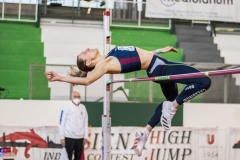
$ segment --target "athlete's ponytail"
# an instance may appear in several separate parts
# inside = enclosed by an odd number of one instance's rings
[[[95,67],[90,67],[86,66],[86,62],[82,59],[78,57],[77,58],[77,65],[78,69],[74,68],[76,67],[71,66],[70,70],[69,75],[75,77],[86,77],[88,72],[92,71],[94,68]]]
[[[86,77],[87,76],[87,72],[82,71],[78,69],[73,66],[71,66],[69,73],[70,76],[75,77]]]

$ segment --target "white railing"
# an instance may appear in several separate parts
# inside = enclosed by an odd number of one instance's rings
[[[0,12],[0,20],[10,21],[14,21],[31,22],[37,22],[38,14],[38,0],[2,0],[2,2],[0,2],[0,7],[1,11]]]
[[[144,16],[145,14],[146,2],[144,2],[141,0],[112,0],[112,7],[110,4],[110,10],[112,13],[113,17],[111,17],[111,26],[125,27],[136,28],[141,28],[160,29],[167,29],[167,30],[171,29],[171,19],[167,19],[162,22],[160,22],[164,20],[162,19],[156,18],[152,19]],[[126,21],[122,24],[119,23],[119,19],[128,20],[129,20],[129,23],[126,22]],[[125,18],[127,14],[131,14],[133,16]],[[117,18],[117,14],[120,15],[121,15],[121,17]],[[115,18],[114,16],[115,14]]]
[[[87,8],[87,16],[92,14],[95,16],[99,16],[99,19],[103,19],[98,15],[94,15],[93,10],[100,10],[104,11],[105,7],[109,8],[111,14],[110,21],[110,25],[120,27],[139,28],[162,29],[167,29],[167,30],[171,29],[171,19],[151,18],[145,17],[145,13],[146,3],[141,0],[108,0],[104,1],[100,0],[89,1],[89,2],[82,0],[59,0],[53,1],[49,0],[44,4],[48,11],[52,10],[51,11],[51,16],[49,17],[54,17],[54,12],[59,19],[62,15],[66,19],[66,13],[74,20],[84,18],[85,13],[80,14],[80,10],[84,8],[84,13]],[[58,8],[50,7],[57,4]],[[44,16],[48,17],[48,12]],[[76,11],[76,15],[72,14]],[[72,8],[72,11],[69,9]]]

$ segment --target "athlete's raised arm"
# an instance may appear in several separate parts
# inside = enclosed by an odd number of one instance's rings
[[[92,71],[88,73],[86,77],[80,77],[64,76],[60,75],[55,72],[51,71],[46,71],[45,73],[47,78],[49,82],[53,82],[57,81],[61,82],[65,82],[77,85],[89,85],[100,78],[106,73],[108,72],[107,66],[105,61],[103,61],[95,66],[95,67]]]
[[[165,46],[167,47],[162,48],[152,51],[154,54],[166,53],[171,52],[176,52],[177,54],[178,50],[176,48],[169,46]]]

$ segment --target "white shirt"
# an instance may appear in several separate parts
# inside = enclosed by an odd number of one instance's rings
[[[64,137],[72,138],[77,139],[83,138],[86,139],[88,138],[88,114],[84,105],[83,104],[79,104],[78,107],[71,102],[64,106],[61,111],[59,129],[60,139],[64,139]]]

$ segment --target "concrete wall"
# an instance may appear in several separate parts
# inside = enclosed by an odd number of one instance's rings
[[[69,102],[68,101],[40,100],[0,100],[0,109],[1,113],[0,118],[0,125],[21,126],[57,126],[59,122],[59,118],[62,106]],[[149,120],[158,104],[152,103],[120,103],[112,102],[111,106],[112,126],[145,126]],[[103,110],[103,102],[82,102],[86,107],[89,117],[89,125],[96,127],[102,127],[101,120]],[[182,109],[180,109],[172,122],[174,126],[182,126]]]
[[[240,104],[226,104],[202,103],[186,103],[184,106],[183,126],[186,127],[218,127],[222,128],[231,127],[240,127]]]
[[[54,101],[24,100],[0,100],[0,125],[15,126],[57,126],[59,121],[59,117],[61,110],[61,106],[68,101]]]
[[[0,125],[15,126],[57,126],[59,121],[59,117],[61,110],[62,106],[68,102],[60,100],[57,101],[53,100],[0,100]],[[179,109],[176,115],[173,120],[173,126],[196,127],[240,127],[240,104],[229,104],[191,103],[187,103]],[[158,104],[150,103],[111,103],[112,126],[145,126],[155,109]],[[89,115],[89,124],[95,127],[101,127],[101,117],[103,110],[103,103],[82,102],[84,103]]]

